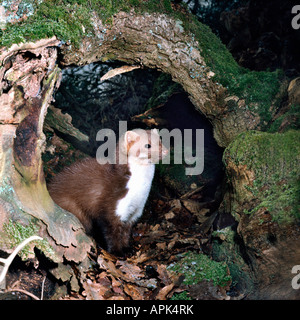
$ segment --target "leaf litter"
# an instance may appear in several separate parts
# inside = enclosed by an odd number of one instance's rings
[[[180,256],[188,251],[203,253],[210,251],[210,231],[216,216],[216,212],[211,212],[211,203],[196,203],[195,193],[178,199],[153,200],[151,210],[146,209],[145,218],[133,228],[131,243],[132,253],[122,258],[114,256],[102,249],[91,257],[94,261],[94,266],[84,273],[80,273],[79,281],[83,290],[74,292],[63,299],[110,300],[164,300],[169,299],[176,293],[187,291],[190,297],[196,299],[202,298],[227,299],[226,292],[230,284],[223,289],[213,285],[210,281],[189,286],[183,284],[184,274],[176,273],[166,267],[177,262]],[[156,216],[154,224],[150,224],[147,215],[153,214],[154,211]],[[193,196],[192,201],[188,196]]]

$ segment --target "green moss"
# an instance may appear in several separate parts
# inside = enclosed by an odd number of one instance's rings
[[[199,42],[201,53],[207,65],[214,71],[215,75],[212,80],[226,88],[231,95],[235,95],[242,99],[245,99],[246,104],[246,108],[260,116],[262,129],[268,129],[268,124],[271,119],[270,107],[273,100],[280,87],[280,83],[283,77],[283,72],[279,70],[274,72],[265,72],[251,71],[245,68],[240,67],[234,59],[226,47],[216,35],[212,31],[209,27],[201,23],[193,16],[187,16],[182,13],[176,13],[179,19],[183,20],[183,25],[185,30],[192,33]]]
[[[280,127],[284,122],[288,122],[288,126],[284,126],[288,129],[283,130],[285,131],[291,129],[300,129],[300,104],[295,104],[297,105],[292,105],[290,106],[288,111],[282,115],[272,122],[272,123],[267,131],[273,133],[278,131]]]
[[[282,73],[278,71],[274,72],[260,72],[248,70],[239,66],[225,46],[209,27],[199,22],[193,15],[180,11],[173,11],[170,0],[153,0],[149,1],[131,0],[82,0],[78,1],[72,0],[46,0],[39,4],[39,0],[25,0],[31,4],[33,12],[26,21],[16,24],[8,24],[2,32],[0,46],[8,46],[12,44],[55,36],[78,47],[83,37],[93,36],[93,28],[91,18],[92,12],[96,12],[104,22],[111,22],[113,15],[120,11],[128,12],[133,8],[137,13],[150,12],[166,13],[176,19],[182,28],[199,42],[199,47],[207,65],[215,72],[214,81],[227,88],[230,94],[238,96],[246,101],[246,108],[260,116],[262,129],[266,130],[271,119],[270,106],[279,88]]]
[[[39,226],[36,219],[31,216],[25,212],[19,207],[16,195],[14,190],[9,179],[6,178],[2,180],[0,190],[0,194],[1,198],[5,201],[8,214],[13,219],[9,219],[8,223],[4,223],[2,229],[0,229],[0,248],[8,248],[13,249],[19,245],[23,241],[31,236],[39,234]],[[49,243],[45,240],[40,240],[35,242],[37,248],[41,250],[47,257],[55,259],[55,253],[53,249]],[[30,247],[31,246],[27,245],[18,253],[21,258],[25,260],[29,255],[34,253],[30,251]],[[16,221],[22,221],[22,224],[19,222]]]
[[[7,47],[15,43],[19,43],[29,41],[33,41],[54,36],[65,42],[69,42],[78,47],[81,41],[84,36],[93,36],[93,27],[91,19],[92,12],[96,12],[104,22],[109,22],[113,15],[120,11],[128,11],[133,7],[139,12],[171,12],[171,6],[170,1],[162,0],[147,1],[129,0],[81,0],[77,1],[73,0],[46,0],[40,3],[38,0],[23,0],[24,3],[30,4],[30,14],[27,14],[27,19],[19,23],[8,23],[1,32],[0,46]]]
[[[184,291],[180,293],[175,293],[171,298],[170,300],[192,300],[192,298],[190,297],[188,292],[186,291]]]
[[[253,172],[255,177],[252,185],[245,186],[252,194],[254,198],[258,200],[259,205],[244,213],[253,214],[262,208],[270,212],[274,221],[281,223],[290,223],[296,220],[300,219],[299,207],[300,193],[300,182],[299,178],[300,162],[300,131],[291,130],[281,134],[277,133],[272,134],[263,132],[251,131],[243,133],[233,142],[228,147],[225,151],[223,159],[226,165],[232,160],[236,165],[246,165],[247,169]]]
[[[214,285],[224,287],[231,283],[231,277],[226,263],[213,261],[207,256],[203,254],[198,254],[194,252],[188,252],[183,254],[181,259],[176,263],[169,266],[168,265],[168,269],[174,271],[175,273],[179,273],[184,274],[185,278],[183,283],[187,285],[197,284],[204,280],[212,280]]]
[[[238,290],[246,288],[249,290],[251,290],[253,286],[253,280],[251,279],[249,267],[245,262],[241,255],[240,246],[237,239],[238,235],[230,226],[224,229],[212,232],[212,258],[217,261],[225,262],[228,266],[232,280],[231,286],[232,288],[236,287]]]
[[[3,230],[1,233],[1,238],[0,243],[5,241],[5,245],[9,244],[10,248],[13,249],[18,246],[21,242],[30,237],[38,234],[38,226],[33,221],[26,226],[14,221],[10,220],[8,223],[4,223]],[[49,244],[46,240],[39,240],[35,241],[36,247],[40,249],[41,251],[46,253],[47,256],[55,255],[53,248]],[[30,247],[28,243],[19,253],[20,257],[25,260],[29,255],[35,254],[30,251]]]
[[[1,42],[1,46],[7,47],[15,43],[38,40],[44,38],[49,38],[55,35],[60,39],[66,42],[70,42],[78,46],[83,35],[92,32],[92,25],[90,19],[90,12],[89,8],[71,1],[66,1],[48,0],[38,4],[34,4],[35,9],[34,14],[29,16],[27,20],[20,23],[12,24],[8,23],[6,27],[2,32]]]

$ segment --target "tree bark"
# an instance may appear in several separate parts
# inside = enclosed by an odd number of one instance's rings
[[[59,85],[60,71],[56,64],[58,39],[52,38],[22,45],[14,45],[7,51],[2,52],[1,87],[3,93],[0,97],[1,110],[0,119],[1,124],[0,129],[1,142],[0,146],[1,188],[0,192],[1,210],[0,228],[1,232],[1,249],[8,252],[12,250],[18,240],[25,238],[30,233],[36,233],[42,236],[45,240],[43,244],[35,243],[47,256],[57,262],[62,262],[64,257],[68,260],[73,260],[77,262],[84,260],[91,245],[90,239],[84,234],[82,226],[74,216],[55,205],[48,193],[43,172],[43,164],[41,158],[41,153],[44,146],[45,138],[43,131],[43,124],[47,109],[52,99],[54,88]],[[15,232],[19,225],[25,226],[19,232]]]
[[[109,59],[118,60],[131,64],[156,69],[172,76],[172,80],[180,84],[189,95],[190,99],[196,108],[204,114],[212,123],[214,127],[214,136],[220,146],[226,147],[232,139],[246,128],[251,129],[258,125],[260,119],[252,114],[241,106],[232,112],[227,112],[226,103],[238,97],[229,97],[225,102],[226,90],[220,85],[212,80],[214,74],[207,65],[202,55],[200,46],[194,35],[189,33],[184,30],[182,22],[164,14],[157,13],[140,15],[133,12],[128,13],[121,12],[114,16],[112,24],[104,25],[101,19],[93,18],[95,37],[84,37],[81,47],[77,49],[72,46],[62,45],[62,65],[83,65],[97,61],[105,61]]]

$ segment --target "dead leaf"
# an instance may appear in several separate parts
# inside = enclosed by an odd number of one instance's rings
[[[118,287],[122,286],[122,283],[114,278],[111,274],[110,276],[112,280],[112,286],[114,287]]]
[[[111,297],[107,300],[127,300],[126,297],[118,295],[116,297],[115,295]]]
[[[103,250],[102,248],[101,253],[104,259],[111,261],[116,262],[117,258],[116,257],[105,250]]]
[[[200,202],[193,200],[182,200],[182,204],[183,204],[185,208],[193,214],[197,214],[200,210],[208,206],[208,203],[206,202]]]
[[[152,231],[158,231],[160,228],[160,224],[156,224],[155,226],[151,226],[150,229]]]
[[[124,280],[128,279],[121,271],[117,269],[112,261],[108,261],[107,264],[109,272],[114,276],[114,277],[123,279]]]
[[[112,280],[111,285],[113,292],[119,295],[124,297],[125,300],[125,294],[123,290],[123,286],[122,282],[116,279],[111,275],[110,276]]]
[[[121,296],[125,296],[123,289],[119,287],[112,287],[114,293],[116,293],[116,294]]]
[[[175,216],[175,215],[173,211],[171,211],[165,214],[165,218],[166,220],[170,220],[174,218]]]
[[[173,250],[171,249],[175,246],[176,242],[177,241],[173,240],[169,242],[168,246],[168,250]]]
[[[194,236],[195,237],[191,237],[177,240],[176,242],[182,246],[184,245],[195,246],[199,247],[200,249],[200,243],[199,239],[198,239]]]
[[[104,300],[110,297],[112,294],[111,290],[105,286],[104,286],[99,283],[92,282],[90,279],[88,279],[82,283],[84,290],[83,295],[85,295],[87,300]]]
[[[200,212],[195,213],[195,215],[197,219],[197,220],[199,223],[203,223],[207,218],[206,214],[210,212],[210,209],[206,208],[204,208],[199,211]]]
[[[100,82],[101,81],[107,80],[117,75],[128,72],[135,70],[140,68],[140,66],[132,66],[124,65],[124,66],[110,70],[103,76],[100,78]]]
[[[97,263],[99,264],[100,268],[110,272],[113,276],[118,277],[122,276],[122,272],[119,271],[115,266],[115,265],[112,260],[108,260],[108,261],[105,259],[103,254],[100,254],[97,259]],[[111,255],[107,255],[106,258],[109,257],[109,259]]]
[[[103,257],[102,255],[99,255],[97,259],[97,262],[100,268],[102,269],[106,269],[107,267],[107,263]]]
[[[144,279],[136,281],[136,283],[138,286],[146,288],[152,290],[157,288],[158,284],[156,279],[154,278],[150,278],[152,279]]]
[[[119,270],[120,270],[126,275],[126,279],[128,280],[135,281],[145,276],[141,268],[140,269],[137,265],[131,264],[126,261],[122,261],[118,260],[116,264],[116,266],[120,266]]]
[[[214,221],[218,214],[218,211],[216,211],[204,221],[200,228],[200,231],[204,233],[204,234],[208,232],[212,225]]]
[[[97,283],[102,284],[100,285],[108,287],[111,286],[111,282],[109,278],[108,277],[106,272],[102,272],[97,278]]]
[[[145,124],[149,127],[155,126],[156,127],[166,127],[166,126],[168,122],[162,117],[161,118],[161,113],[164,106],[163,104],[160,105],[155,107],[148,110],[141,114],[131,117],[131,119],[132,121],[141,122]]]
[[[142,263],[150,259],[152,257],[150,257],[145,253],[140,252],[142,251],[138,251],[136,255],[137,256],[130,257],[132,258],[127,259],[127,261],[132,262],[138,264]]]
[[[170,283],[172,284],[168,285],[161,289],[155,298],[157,300],[166,300],[166,297],[170,291],[174,288],[174,283]]]
[[[167,246],[166,242],[161,242],[163,243],[157,243],[156,246],[159,250],[164,251],[165,250]]]
[[[157,266],[157,270],[155,271],[157,271],[159,275],[158,278],[162,281],[164,285],[168,285],[173,282],[170,280],[170,276],[167,270],[165,265],[162,264]]]
[[[145,289],[131,284],[124,283],[124,292],[130,296],[133,300],[144,300],[145,291],[146,291]]]
[[[171,209],[173,210],[175,209],[180,210],[182,206],[181,203],[182,202],[178,199],[173,199],[175,200],[171,200],[169,203]]]

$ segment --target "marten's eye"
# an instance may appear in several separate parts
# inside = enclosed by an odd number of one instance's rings
[[[151,145],[149,144],[145,144],[145,148],[149,149],[150,147],[151,149]]]

